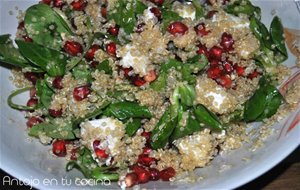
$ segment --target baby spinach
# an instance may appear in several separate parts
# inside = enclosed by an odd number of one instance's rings
[[[111,66],[109,64],[109,60],[104,60],[104,61],[97,65],[96,68],[97,69],[101,71],[102,70],[107,74],[111,75],[113,71],[112,70]]]
[[[162,25],[162,30],[165,32],[170,24],[174,21],[179,21],[183,19],[182,17],[181,17],[175,12],[171,10],[167,9],[162,9],[162,18],[163,16]]]
[[[273,85],[269,84],[269,81],[263,77],[260,81],[260,86],[259,88],[249,100],[245,103],[244,112],[244,120],[247,122],[256,121],[260,121],[266,118],[270,117],[276,113],[283,100],[283,98],[279,91]]]
[[[270,33],[272,40],[273,41],[275,45],[277,50],[282,54],[283,58],[284,59],[280,60],[281,62],[286,60],[288,56],[287,49],[286,50],[284,35],[283,37],[284,32],[282,24],[280,20],[276,15],[272,20],[270,28]]]
[[[151,118],[152,116],[151,112],[149,110],[146,106],[142,106],[137,103],[133,102],[120,102],[116,103],[113,103],[108,106],[104,111],[104,115],[108,116],[112,116],[120,120],[125,120],[131,118]]]
[[[83,80],[87,82],[91,82],[93,78],[92,79],[91,72],[91,71],[89,67],[87,66],[89,65],[82,65],[80,64],[78,65],[72,69],[72,74],[75,79],[79,80]]]
[[[236,0],[238,1],[234,1],[234,3],[227,5],[227,6],[224,10],[228,13],[232,14],[237,16],[242,13],[243,14],[245,14],[249,16],[253,16],[252,15],[258,18],[262,17],[261,16],[261,9],[259,7],[255,6],[248,0]]]
[[[135,119],[131,119],[126,122],[126,126],[125,131],[126,129],[126,134],[130,137],[132,137],[141,126],[141,119],[139,118],[133,118]]]
[[[20,105],[13,103],[12,99],[16,96],[23,93],[24,92],[28,91],[33,87],[24,87],[26,88],[19,89],[10,94],[7,100],[8,105],[12,108],[20,110],[34,110],[35,108],[36,107],[32,107],[21,105]]]
[[[61,49],[62,39],[73,34],[71,30],[68,25],[61,16],[54,11],[51,7],[45,4],[41,3],[32,6],[27,9],[24,20],[26,30],[28,34],[33,40],[35,42],[41,45],[54,49],[59,50]]]
[[[196,116],[197,121],[203,124],[207,127],[211,128],[215,130],[222,130],[224,129],[221,122],[220,121],[216,115],[205,107],[206,106],[200,105],[198,105],[198,106],[194,108],[195,118]]]
[[[196,10],[196,19],[200,19],[200,18],[204,17],[204,12],[205,14],[204,9],[204,8],[201,4],[199,0],[192,0],[192,3]]]
[[[51,49],[35,43],[27,42],[19,40],[15,40],[19,48],[19,50],[24,57],[37,66],[38,66],[48,73],[49,76],[53,77],[57,76],[61,76],[65,74],[65,66],[67,61],[67,57],[62,53],[58,51]]]
[[[52,96],[54,93],[54,91],[50,88],[45,80],[38,80],[36,84],[36,87],[37,95],[39,98],[39,107],[42,107],[48,109],[50,105],[52,100]]]

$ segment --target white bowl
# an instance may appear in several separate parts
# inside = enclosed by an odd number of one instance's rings
[[[65,160],[50,157],[48,153],[51,147],[42,145],[36,140],[30,140],[26,133],[25,120],[21,112],[11,109],[6,102],[7,98],[11,91],[15,88],[8,79],[11,74],[7,69],[0,67],[1,89],[1,108],[0,112],[1,122],[0,143],[1,149],[0,156],[0,167],[5,171],[15,177],[39,189],[86,188],[96,187],[83,184],[77,184],[81,181],[75,180],[75,176],[82,176],[77,172],[73,171],[69,173],[65,173]],[[292,122],[300,121],[300,105],[297,111],[289,114],[288,118],[270,128],[274,129],[273,134],[268,137],[263,146],[254,152],[248,150],[250,144],[245,144],[242,148],[232,151],[225,155],[218,156],[209,167],[197,170],[197,174],[205,178],[197,183],[189,184],[176,184],[172,186],[166,182],[152,182],[142,186],[143,187],[154,189],[172,189],[176,188],[181,189],[232,189],[242,185],[252,180],[261,175],[276,165],[293,151],[300,143],[300,131],[299,122],[294,129],[288,132],[288,129]],[[281,18],[285,27],[300,29],[300,15],[293,1],[283,0],[273,0],[268,1],[253,1],[262,8],[262,19],[268,26],[272,18],[271,12],[275,10],[276,14]],[[0,0],[0,34],[10,33],[14,35],[17,25],[17,21],[16,16],[19,9],[24,10],[37,1],[29,0],[15,1],[9,0]],[[289,59],[285,64],[292,66],[295,62],[295,58],[290,54]],[[117,188],[116,183],[106,187],[104,183],[97,186],[108,188]],[[28,97],[19,97],[15,100],[22,102]],[[8,185],[9,180],[7,177],[4,182]]]

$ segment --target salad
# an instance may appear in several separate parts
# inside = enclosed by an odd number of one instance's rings
[[[108,1],[94,0],[43,0],[28,8],[20,18],[15,41],[17,48],[8,34],[0,35],[0,64],[12,66],[13,82],[19,88],[8,97],[8,103],[12,108],[25,111],[28,135],[39,139],[42,144],[51,145],[53,156],[64,157],[69,161],[66,167],[68,171],[74,168],[79,169],[86,178],[117,181],[122,188],[159,180],[168,181],[180,179],[183,174],[208,165],[221,152],[239,148],[247,138],[246,132],[247,124],[253,122],[268,122],[285,103],[283,97],[276,87],[289,72],[282,64],[288,58],[282,23],[275,15],[269,28],[261,22],[261,9],[247,0],[213,0],[202,2],[196,0],[186,1],[162,0],[112,0]],[[20,105],[13,102],[14,97],[27,91],[31,94],[26,105]]]

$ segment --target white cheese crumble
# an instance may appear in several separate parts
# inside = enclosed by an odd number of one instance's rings
[[[225,97],[221,94],[213,92],[210,92],[204,96],[207,97],[213,97],[213,101],[212,103],[216,108],[220,109],[220,107],[223,103],[226,97]]]
[[[194,6],[193,6],[190,4],[186,4],[184,5],[180,5],[175,8],[175,10],[179,15],[180,16],[183,18],[190,18],[191,20],[195,20],[196,16],[196,12]]]

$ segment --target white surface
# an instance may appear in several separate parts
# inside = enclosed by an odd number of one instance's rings
[[[65,162],[61,159],[51,158],[47,152],[51,147],[47,146],[43,146],[35,140],[31,141],[27,139],[25,122],[22,113],[8,108],[6,101],[7,97],[14,88],[8,79],[9,75],[8,70],[1,67],[0,72],[1,87],[0,90],[0,116],[1,120],[0,133],[0,167],[10,174],[22,180],[34,183],[35,187],[40,189],[85,188],[89,187],[85,185],[76,185],[74,179],[72,182],[72,186],[61,184],[63,178],[67,176],[70,180],[81,175],[75,172],[66,174],[64,170]],[[247,151],[247,145],[240,149],[231,152],[226,155],[219,156],[213,161],[212,165],[204,169],[199,169],[197,173],[206,178],[199,182],[194,184],[187,184],[170,186],[168,182],[152,182],[141,187],[155,189],[172,189],[176,188],[181,189],[232,189],[248,182],[259,176],[277,164],[295,149],[300,143],[300,125],[288,134],[283,131],[283,135],[278,139],[279,134],[283,121],[274,127],[275,131],[268,139],[265,145],[255,152],[251,152]],[[291,28],[300,29],[300,17],[296,7],[291,1],[283,0],[272,1],[255,1],[255,4],[259,4],[263,9],[262,15],[263,19],[268,26],[271,20],[271,10],[275,9],[280,17],[283,21],[284,25]],[[10,33],[14,33],[17,26],[17,22],[15,18],[17,13],[16,6],[25,8],[32,4],[34,1],[19,0],[15,1],[9,0],[0,0],[0,34]],[[51,186],[43,184],[43,179],[54,179]],[[115,184],[111,186],[100,186],[100,188],[117,188]],[[291,57],[287,62],[290,65],[294,63],[294,58]],[[293,118],[294,113],[290,113],[290,118]],[[9,15],[9,11],[13,11],[13,15]],[[246,157],[250,161],[243,161]],[[218,172],[221,167],[223,172]],[[225,164],[227,167],[221,166]],[[21,96],[18,101],[21,101]]]

